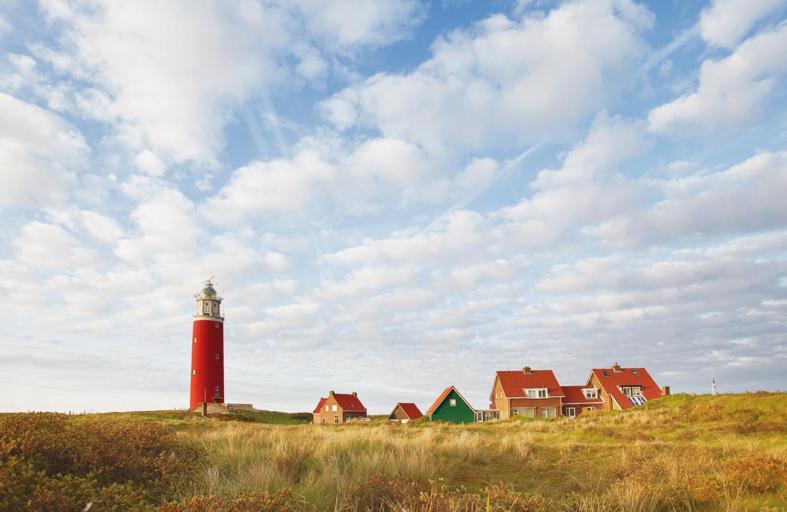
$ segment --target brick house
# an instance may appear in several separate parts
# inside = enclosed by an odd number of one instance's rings
[[[603,409],[604,402],[599,392],[598,388],[590,386],[562,386],[564,397],[562,403],[562,415],[571,418],[584,414]]]
[[[500,419],[505,419],[515,416],[522,416],[530,418],[553,418],[562,416],[562,406],[564,393],[552,370],[534,370],[526,366],[522,370],[504,371],[497,371],[490,396],[490,403],[491,409],[498,411]]]
[[[313,412],[313,424],[339,424],[367,417],[367,410],[358,397],[356,391],[349,394],[341,394],[330,391],[327,397],[320,399]]]
[[[616,362],[611,368],[592,369],[588,379],[587,387],[597,388],[603,403],[602,409],[606,411],[626,409],[643,404],[649,400],[657,399],[670,394],[669,387],[660,388],[645,368],[623,368]]]
[[[391,421],[396,421],[402,423],[404,423],[421,418],[423,415],[415,403],[400,403],[402,402],[396,404],[396,405],[388,418]]]

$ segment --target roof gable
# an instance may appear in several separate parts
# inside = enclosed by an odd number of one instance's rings
[[[401,409],[408,419],[414,420],[422,417],[423,415],[418,407],[413,403],[400,403],[402,402],[396,404],[395,408],[389,416],[390,417],[396,412],[397,408]]]
[[[327,398],[320,398],[320,399],[317,405],[313,411],[313,413],[319,413],[321,412],[323,407],[327,400]]]
[[[527,388],[547,388],[549,397],[554,398],[564,396],[564,393],[555,376],[552,370],[530,370],[527,374],[522,370],[509,370],[507,371],[497,371],[496,373],[506,398],[527,398],[524,390]]]
[[[438,408],[445,400],[453,390],[463,402],[472,410],[475,410],[472,406],[461,394],[454,386],[449,386],[444,389],[429,409],[428,408],[427,414],[431,414],[435,412]]]
[[[662,397],[663,393],[656,383],[645,368],[620,368],[618,372],[611,368],[591,370],[591,378],[594,376],[602,389],[614,399],[621,409],[626,409],[635,406],[620,390],[618,386],[640,386],[644,397],[648,400],[656,399]]]

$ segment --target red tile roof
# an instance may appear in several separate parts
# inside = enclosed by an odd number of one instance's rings
[[[393,412],[395,412],[397,407],[401,408],[402,410],[409,419],[414,420],[422,417],[423,415],[417,406],[413,403],[403,403],[399,402],[395,407]]]
[[[454,386],[449,386],[444,389],[429,409],[428,408],[427,414],[432,414],[440,405],[445,399],[452,390],[456,392],[459,397],[472,409],[474,409],[472,406],[461,394]]]
[[[656,383],[645,368],[622,368],[617,372],[613,368],[594,369],[590,372],[595,376],[605,392],[615,399],[616,403],[623,409],[629,408],[635,405],[620,391],[619,386],[641,386],[643,396],[648,400],[656,399],[662,397],[663,393]]]
[[[350,394],[341,394],[335,393],[334,397],[342,409],[347,412],[366,412],[366,408],[361,402],[356,395]]]
[[[334,393],[334,397],[339,406],[346,412],[365,412],[367,411],[365,407],[355,394],[346,394]],[[325,403],[329,399],[324,397],[325,398],[321,398],[313,412],[316,413],[320,413]]]
[[[563,400],[563,404],[600,404],[604,402],[598,394],[596,398],[586,398],[582,390],[589,386],[561,386],[565,396]]]
[[[556,378],[552,370],[530,370],[529,374],[521,370],[513,370],[511,371],[497,371],[496,374],[502,386],[506,398],[527,398],[524,388],[547,388],[549,398],[565,396],[563,391]]]

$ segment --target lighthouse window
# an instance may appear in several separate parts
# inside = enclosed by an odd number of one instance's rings
[[[196,370],[192,370],[192,375],[196,376],[197,375],[197,371]]]
[[[197,339],[196,337],[193,339],[193,343],[195,344],[197,343]]]
[[[217,384],[214,389],[215,389],[216,393],[217,392],[221,389],[220,388]]]
[[[218,353],[215,354],[215,358],[216,360],[220,359],[220,354]]]

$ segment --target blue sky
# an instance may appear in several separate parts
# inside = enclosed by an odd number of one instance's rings
[[[495,369],[553,368],[562,384],[583,384],[592,366],[646,366],[660,384],[685,392],[706,392],[714,372],[721,391],[785,389],[787,382],[787,88],[787,4],[784,0],[635,2],[628,0],[545,1],[351,0],[114,2],[107,0],[8,1],[0,6],[0,285],[3,293],[0,338],[0,410],[106,410],[186,407],[193,296],[202,280],[213,275],[226,302],[227,399],[272,409],[307,410],[329,390],[357,391],[373,412],[385,412],[398,400],[427,405],[445,385],[456,385],[478,407],[485,407]]]

